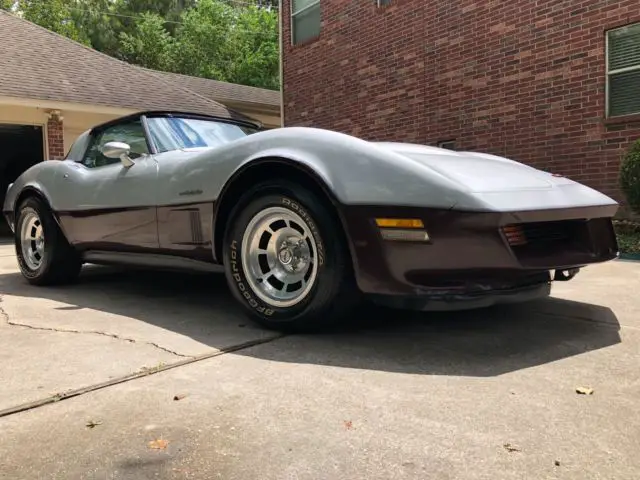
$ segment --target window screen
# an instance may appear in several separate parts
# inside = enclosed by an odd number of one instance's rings
[[[608,116],[616,116],[640,113],[640,23],[612,30],[607,33],[607,90]]]
[[[291,0],[291,9],[292,13],[291,18],[292,40],[292,44],[299,44],[316,37],[320,34],[321,21],[320,0]]]

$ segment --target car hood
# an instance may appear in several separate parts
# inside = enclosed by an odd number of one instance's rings
[[[528,210],[545,208],[566,208],[593,205],[618,205],[613,199],[591,188],[559,175],[543,171],[506,158],[484,153],[454,151],[435,147],[411,144],[386,142],[374,142],[378,147],[402,156],[425,167],[425,169],[445,178],[459,187],[460,195],[454,207],[473,210],[484,209],[505,211],[512,210]]]
[[[402,155],[427,167],[452,181],[456,182],[466,190],[475,193],[485,193],[530,190],[548,190],[556,187],[576,183],[571,180],[561,176],[557,176],[505,158],[489,154],[470,152],[459,152],[435,147],[398,143],[376,143],[380,147]]]

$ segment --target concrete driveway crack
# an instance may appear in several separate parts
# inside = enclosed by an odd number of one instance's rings
[[[49,404],[69,399],[109,387],[145,377],[158,374],[162,372],[210,359],[220,356],[272,342],[287,336],[286,334],[276,334],[270,337],[254,340],[224,348],[164,365],[148,370],[147,369],[99,383],[76,389],[66,391],[30,402],[0,410],[0,418],[12,415],[29,410],[42,407]],[[6,315],[5,311],[2,315]]]
[[[100,335],[131,343],[150,345],[158,349],[182,358],[194,358],[193,356],[185,355],[164,347],[154,342],[142,341],[105,332],[90,330],[78,330],[35,326],[23,323],[16,322],[11,320],[8,314],[0,304],[0,315],[8,325],[36,330],[57,332],[61,333],[84,334],[89,334]],[[2,298],[0,296],[0,303],[2,302]]]
[[[133,343],[144,343],[183,358],[179,360],[150,369],[143,369],[128,375],[110,379],[110,380],[63,392],[33,401],[0,410],[0,418],[15,414],[90,393],[98,390],[157,374],[173,369],[199,362],[271,342],[289,336],[286,334],[278,333],[271,336],[221,348],[209,352],[194,356],[183,355],[160,346],[151,342],[139,342],[135,340],[104,332],[94,331],[83,331],[34,326],[11,321],[9,314],[2,308],[2,298],[0,294],[0,316],[8,325],[36,330],[52,331],[65,333],[94,334],[106,336]]]

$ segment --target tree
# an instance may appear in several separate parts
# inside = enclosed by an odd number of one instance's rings
[[[197,4],[197,0],[118,0],[116,8],[119,14],[135,17],[145,13],[154,13],[166,21],[166,27],[169,32],[173,34],[175,27],[181,20],[182,14]],[[127,27],[132,25],[123,16],[123,26]]]
[[[236,51],[236,57],[229,65],[227,76],[228,80],[237,83],[251,85],[259,85],[265,88],[275,89],[279,88],[279,67],[278,22],[277,13],[261,8],[247,7],[237,19],[237,27],[232,30],[231,35],[227,39],[228,44]]]
[[[92,48],[106,54],[117,58],[121,58],[120,52],[119,35],[123,30],[122,19],[117,11],[121,0],[68,0],[66,1],[74,6],[70,7],[74,22],[79,30],[83,32]]]
[[[173,54],[174,64],[174,71],[189,75],[226,80],[229,61],[233,61],[235,56],[228,37],[237,15],[236,9],[223,2],[215,0],[199,0],[195,7],[184,12],[181,18],[181,23],[177,28],[175,34],[175,46]]]
[[[77,41],[82,43],[89,44],[87,37],[81,33],[73,19],[72,11],[71,9],[73,2],[62,0],[50,0],[46,1],[38,0],[18,0],[15,2],[17,10],[21,12],[24,18],[43,27]]]
[[[169,33],[164,27],[164,22],[163,18],[156,14],[150,13],[145,13],[142,20],[137,26],[133,34],[121,32],[119,42],[121,55],[125,60],[138,65],[153,69],[161,70],[165,71],[173,69],[173,63],[172,56],[174,49],[174,40]]]
[[[14,2],[25,18],[46,28],[86,44],[103,53],[144,67],[266,88],[277,89],[279,82],[278,16],[271,0],[29,0],[0,0],[2,8]]]
[[[174,49],[174,70],[181,73],[243,84],[275,89],[279,84],[277,20],[276,12],[251,6],[240,8],[219,0],[199,0],[196,6],[182,14],[182,24],[176,29]]]

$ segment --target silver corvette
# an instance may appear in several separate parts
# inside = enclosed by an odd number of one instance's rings
[[[208,270],[223,269],[232,293],[255,321],[271,328],[305,330],[319,328],[343,320],[363,296],[387,306],[427,310],[474,308],[505,302],[519,302],[549,295],[553,280],[570,280],[583,266],[616,258],[618,251],[611,220],[618,207],[614,200],[579,183],[500,157],[479,153],[453,151],[415,144],[372,142],[327,130],[291,127],[265,131],[250,123],[186,113],[157,111],[134,114],[93,128],[78,137],[64,161],[47,161],[31,167],[9,187],[2,210],[15,235],[15,245],[20,271],[31,284],[42,285],[74,281],[85,263]]]

